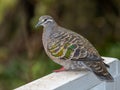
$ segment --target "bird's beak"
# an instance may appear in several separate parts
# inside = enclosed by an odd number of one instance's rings
[[[42,22],[41,21],[37,21],[39,22],[35,25],[35,29],[36,28],[40,26],[41,26]]]

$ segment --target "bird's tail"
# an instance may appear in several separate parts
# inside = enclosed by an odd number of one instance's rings
[[[95,61],[97,62],[93,61],[95,62],[84,62],[90,69],[100,80],[104,80],[110,82],[114,81],[113,77],[111,75],[107,70],[106,65],[101,61]]]

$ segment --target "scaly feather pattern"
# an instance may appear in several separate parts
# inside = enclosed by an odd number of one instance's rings
[[[115,80],[113,78],[107,70],[106,66],[107,67],[109,67],[108,65],[103,62],[103,60],[97,51],[89,41],[85,38],[79,34],[76,33],[67,29],[63,28],[58,25],[57,24],[51,16],[45,15],[46,16],[41,16],[37,25],[38,26],[42,25],[44,28],[42,40],[43,40],[43,45],[48,56],[55,62],[61,65],[67,70],[77,70],[86,69],[93,72],[96,76],[102,80],[111,81]],[[63,70],[63,69],[64,68],[60,69]]]

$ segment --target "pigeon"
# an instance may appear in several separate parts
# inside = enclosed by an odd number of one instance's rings
[[[77,33],[63,27],[59,26],[56,22],[51,16],[47,15],[44,15],[40,17],[38,22],[35,27],[43,26],[43,30],[42,39],[43,45],[46,53],[49,57],[50,58],[56,63],[61,65],[63,67],[54,71],[57,72],[58,72],[70,70],[74,71],[77,70],[83,70],[85,69],[91,72],[92,72],[101,80],[111,82],[109,81],[114,81],[114,79],[110,73],[108,72],[107,67],[109,67],[109,65],[108,65],[103,62],[104,60],[100,55],[93,45],[85,38],[81,35]]]

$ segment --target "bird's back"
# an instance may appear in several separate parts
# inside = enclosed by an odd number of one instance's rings
[[[109,72],[108,72],[106,67],[103,61],[103,60],[97,51],[93,46],[87,39],[80,35],[67,29],[63,28],[59,26],[55,26],[57,27],[50,28],[46,30],[44,30],[43,35],[43,44],[46,52],[51,59],[57,63],[67,68],[68,69],[77,69],[83,67],[84,67],[91,71],[102,80],[111,81],[113,81],[113,79]]]

